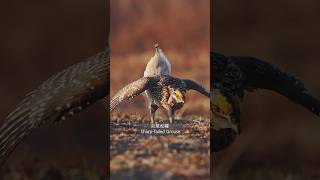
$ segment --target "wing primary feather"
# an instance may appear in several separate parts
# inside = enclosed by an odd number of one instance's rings
[[[190,89],[197,91],[202,94],[208,97],[210,97],[210,94],[204,87],[192,80],[186,79],[183,80],[183,81],[186,85],[186,87],[188,90],[192,90]]]
[[[288,98],[292,101],[303,106],[312,112],[319,116],[320,110],[320,101],[316,97],[312,96],[301,81],[290,74],[273,65],[259,59],[251,57],[230,57],[233,61],[241,70],[244,76],[244,84],[247,90],[258,88],[270,90],[274,91]]]
[[[58,121],[63,117],[69,117],[68,114],[70,115],[81,111],[98,100],[106,97],[109,93],[109,50],[107,47],[106,50],[95,55],[82,62],[74,65],[54,75],[43,83],[35,90],[30,92],[26,96],[7,117],[0,128],[0,166],[4,163],[10,154],[21,141],[36,129],[42,125]],[[88,82],[90,86],[85,86]],[[74,111],[76,107],[79,111]]]
[[[135,97],[143,92],[148,89],[156,87],[158,82],[160,79],[160,77],[158,76],[155,76],[151,77],[144,77],[137,80],[127,85],[116,93],[112,98],[110,102],[110,112],[114,110],[120,103],[126,100],[129,100]]]

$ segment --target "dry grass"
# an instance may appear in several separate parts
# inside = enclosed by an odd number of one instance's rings
[[[149,119],[147,116],[121,114],[112,116],[110,156],[111,177],[114,179],[126,179],[130,177],[130,179],[175,179],[179,178],[190,179],[209,179],[210,169],[210,148],[209,142],[210,134],[208,117],[190,116],[180,120],[176,120],[174,124],[169,126],[172,129],[177,129],[181,130],[181,134],[171,135],[149,135],[141,134],[140,130],[145,128],[150,130]],[[161,118],[156,121],[159,123],[169,123],[166,119]]]

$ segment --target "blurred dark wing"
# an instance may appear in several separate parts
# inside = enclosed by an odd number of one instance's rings
[[[293,76],[283,71],[277,67],[270,64],[264,61],[255,58],[249,57],[230,57],[234,62],[240,68],[243,73],[245,86],[247,90],[258,88],[266,89],[275,91],[288,98],[294,102],[300,104],[314,113],[319,115],[320,111],[320,101],[316,98],[312,96],[304,86],[304,84]]]
[[[188,79],[184,79],[183,81],[186,85],[187,90],[193,90],[197,91],[202,94],[208,97],[210,97],[210,93],[203,87],[199,84],[193,81]]]
[[[140,94],[146,90],[157,86],[157,84],[160,78],[157,76],[153,76],[155,77],[144,77],[137,80],[129,84],[115,94],[112,98],[110,102],[110,112],[114,110],[122,101],[128,100],[133,98]]]
[[[109,93],[108,82],[109,84],[109,50],[107,49],[103,52],[99,53],[94,56],[89,58],[85,61],[72,66],[58,73],[47,80],[35,90],[28,94],[26,96],[17,106],[15,110],[7,117],[0,129],[0,165],[4,162],[9,155],[23,138],[29,134],[35,129],[44,124],[66,119],[68,117],[70,117],[79,112],[91,104],[104,97]]]

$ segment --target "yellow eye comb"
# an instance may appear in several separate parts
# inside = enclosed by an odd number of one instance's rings
[[[215,102],[213,102],[220,110],[223,114],[228,114],[232,113],[232,108],[231,104],[227,101],[226,97],[224,96],[220,93],[215,93],[213,100]]]

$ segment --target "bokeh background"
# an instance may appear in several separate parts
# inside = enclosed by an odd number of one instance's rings
[[[261,58],[286,70],[302,80],[306,86],[316,97],[320,97],[319,69],[320,17],[320,2],[315,0],[293,1],[286,0],[278,1],[274,0],[264,1],[240,1],[224,0],[212,2],[211,33],[211,49],[226,55],[248,55]],[[320,173],[320,119],[302,107],[294,104],[284,97],[270,91],[258,91],[247,95],[243,106],[242,121],[242,134],[232,146],[220,153],[214,154],[214,174],[228,174],[239,179],[320,179]]]
[[[107,41],[107,0],[67,0],[43,1],[39,0],[27,1],[12,0],[0,5],[0,19],[1,23],[0,34],[0,94],[1,100],[0,109],[1,125],[7,115],[14,109],[16,104],[22,99],[24,95],[34,89],[53,74],[98,52],[103,50]],[[105,123],[107,116],[102,103],[97,103],[84,112],[64,122],[51,126],[41,128],[34,133],[21,143],[2,169],[1,173],[5,173],[9,168],[16,169],[20,173],[26,173],[33,177],[42,168],[53,167],[50,173],[56,176],[59,170],[63,170],[67,173],[80,174],[86,171],[79,172],[79,168],[86,166],[97,172],[104,170],[106,157],[105,151],[106,147],[106,128]]]
[[[155,52],[153,45],[158,42],[160,47],[172,64],[172,74],[177,77],[193,79],[209,89],[210,78],[209,58],[208,53],[210,48],[210,44],[209,40],[210,36],[210,10],[209,1],[177,0],[172,1],[170,0],[112,0],[110,5],[111,9],[110,32],[111,54],[111,96],[126,85],[131,82],[143,77],[144,68]],[[192,92],[187,93],[187,102],[184,108],[180,112],[180,114],[208,114],[209,110],[209,100],[198,93]],[[140,96],[129,102],[121,104],[117,111],[142,114],[143,113],[147,114],[148,110],[146,107],[144,97]]]

